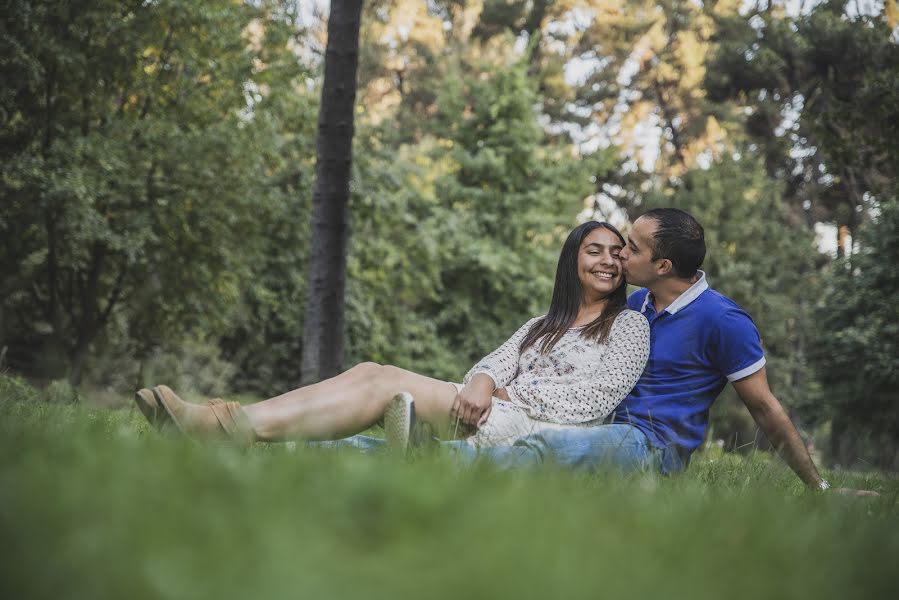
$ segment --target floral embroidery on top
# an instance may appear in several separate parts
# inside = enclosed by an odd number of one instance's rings
[[[524,408],[532,418],[556,423],[579,424],[601,421],[609,415],[632,389],[644,369],[649,353],[649,325],[644,316],[632,310],[625,310],[615,319],[607,342],[601,344],[583,338],[581,327],[567,331],[546,356],[539,353],[539,340],[523,353],[519,351],[522,340],[539,317],[529,320],[510,339],[475,365],[464,378],[466,385],[476,373],[485,373],[493,379],[497,388],[505,388],[512,402]]]

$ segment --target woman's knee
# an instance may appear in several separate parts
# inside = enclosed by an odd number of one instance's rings
[[[392,381],[400,381],[404,376],[408,374],[407,370],[391,365],[382,365],[380,374],[386,379]]]
[[[366,386],[372,393],[372,398],[379,402],[401,388],[408,377],[409,371],[390,365],[383,365],[372,362],[365,362],[357,365],[350,370],[358,379],[358,384]]]
[[[378,396],[390,395],[404,388],[408,381],[409,371],[392,365],[377,365],[377,369],[371,369],[370,376],[367,381],[372,387],[373,391],[376,391]]]
[[[363,362],[355,365],[346,372],[350,374],[368,379],[376,377],[381,369],[384,368],[380,364],[373,362]]]
[[[400,382],[405,371],[397,367],[370,362],[365,362],[357,365],[351,370],[356,378],[357,385],[366,386],[375,396],[379,396],[383,393],[387,393]]]

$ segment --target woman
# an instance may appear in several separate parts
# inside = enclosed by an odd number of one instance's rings
[[[626,242],[613,225],[592,221],[576,227],[568,236],[560,255],[549,313],[526,322],[509,340],[473,367],[461,384],[448,383],[391,366],[364,362],[333,378],[250,405],[213,400],[203,406],[184,402],[165,386],[140,390],[136,395],[137,404],[148,419],[157,427],[171,420],[183,433],[199,437],[225,437],[243,441],[321,440],[334,439],[364,431],[383,418],[388,437],[396,447],[405,448],[413,421],[417,418],[443,430],[453,423],[477,429],[468,441],[483,445],[498,445],[539,429],[589,426],[603,421],[629,392],[643,371],[649,352],[649,327],[643,316],[626,308],[626,288],[618,254]]]

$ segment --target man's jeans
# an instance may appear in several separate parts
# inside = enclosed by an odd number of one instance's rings
[[[442,442],[441,446],[449,448],[451,453],[460,464],[470,464],[480,460],[486,460],[502,468],[522,468],[533,467],[543,464],[551,464],[579,471],[591,472],[611,468],[626,472],[658,472],[660,467],[659,452],[651,447],[645,435],[637,428],[624,424],[611,424],[576,429],[560,430],[549,430],[520,438],[510,446],[477,447],[465,441],[454,441]],[[376,452],[385,449],[385,440],[358,435],[341,440],[315,443],[315,447],[353,447],[365,452]]]

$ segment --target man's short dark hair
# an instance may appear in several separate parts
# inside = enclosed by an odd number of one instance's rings
[[[645,213],[640,217],[652,219],[656,224],[656,230],[651,241],[652,249],[652,260],[657,260],[663,258],[670,260],[677,276],[683,278],[692,278],[703,263],[706,251],[703,228],[695,218],[685,211],[674,208],[656,208]]]

